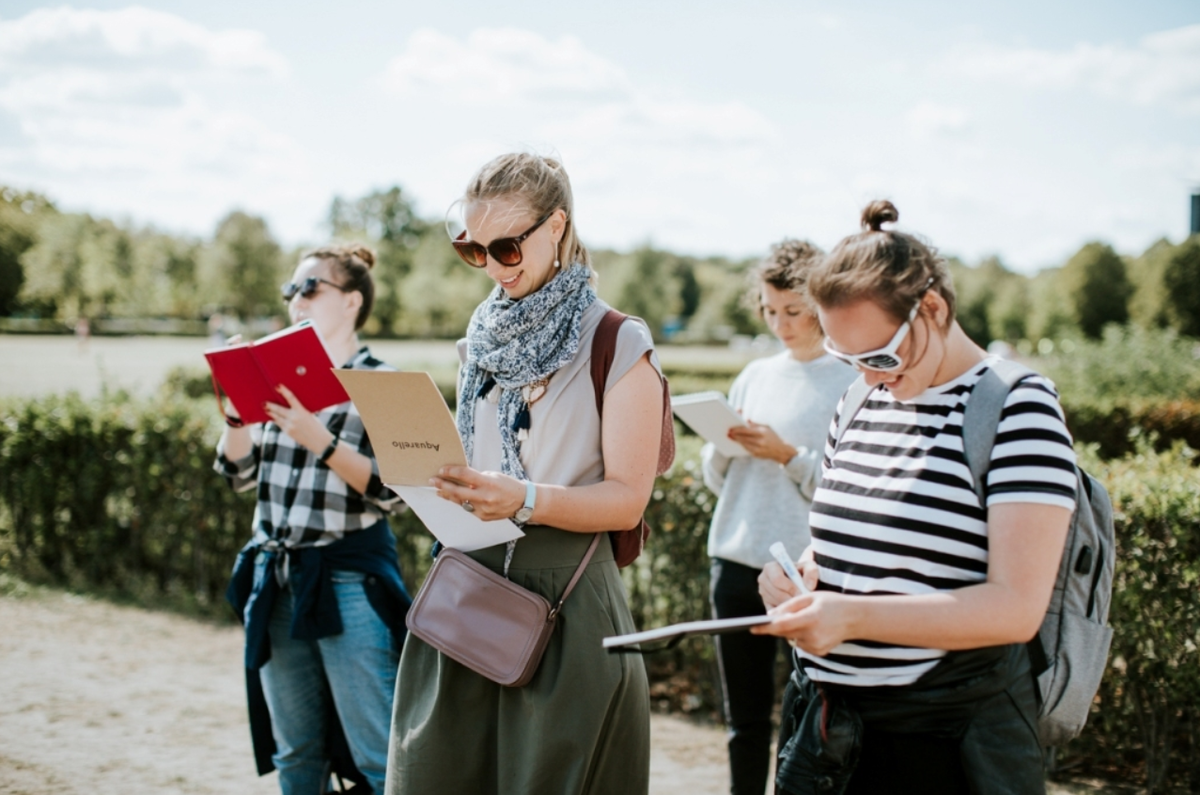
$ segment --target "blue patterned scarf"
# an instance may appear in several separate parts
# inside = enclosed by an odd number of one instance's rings
[[[463,442],[468,462],[472,461],[476,401],[498,387],[501,391],[498,401],[498,420],[502,449],[502,473],[524,480],[526,475],[520,459],[520,432],[530,427],[529,407],[520,388],[546,378],[574,359],[579,349],[581,322],[584,311],[597,299],[589,280],[591,272],[587,266],[576,264],[563,270],[539,290],[518,300],[509,299],[499,285],[475,311],[467,329],[467,357],[460,373],[458,389],[457,427]]]

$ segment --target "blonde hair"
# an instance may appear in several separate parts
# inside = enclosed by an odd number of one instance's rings
[[[526,205],[534,216],[541,217],[561,208],[566,213],[566,222],[557,252],[559,261],[566,266],[578,263],[591,268],[590,255],[578,238],[573,215],[573,194],[569,178],[561,163],[555,159],[527,153],[509,153],[498,157],[485,164],[469,182],[463,197],[464,203],[483,202],[500,198],[512,198]]]
[[[355,330],[361,329],[372,311],[374,298],[374,285],[370,272],[375,262],[375,252],[363,244],[353,243],[344,245],[332,245],[311,249],[302,254],[300,260],[312,258],[329,261],[331,272],[339,281],[342,290],[346,292],[360,292],[364,298],[356,317]]]
[[[955,321],[956,295],[946,262],[932,245],[913,235],[880,228],[883,224],[899,221],[899,212],[890,201],[878,200],[867,205],[861,216],[863,231],[840,241],[808,281],[809,294],[818,305],[828,308],[840,307],[865,299],[873,302],[902,323],[927,290],[934,290],[942,296],[950,308],[945,325],[947,329]]]

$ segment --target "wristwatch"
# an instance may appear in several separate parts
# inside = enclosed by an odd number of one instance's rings
[[[524,504],[514,515],[511,520],[519,526],[522,526],[530,520],[534,512],[534,508],[536,499],[536,485],[529,480],[525,481],[526,493]]]

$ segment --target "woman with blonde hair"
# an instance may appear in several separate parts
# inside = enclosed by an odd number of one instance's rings
[[[648,329],[640,322],[622,322],[604,390],[603,417],[598,415],[590,368],[593,336],[609,309],[594,293],[588,253],[577,237],[569,178],[558,161],[530,154],[508,154],[486,163],[470,182],[462,201],[465,229],[451,241],[466,264],[484,270],[497,286],[475,312],[460,347],[457,423],[470,466],[445,468],[432,483],[442,496],[485,520],[509,518],[523,524],[522,539],[469,553],[476,562],[555,603],[591,547],[594,554],[564,606],[536,673],[527,685],[507,688],[461,665],[418,638],[410,637],[400,661],[389,759],[388,792],[392,795],[646,793],[649,773],[649,694],[641,657],[605,653],[601,638],[634,630],[611,544],[595,534],[636,527],[650,498],[659,452],[664,386]]]
[[[976,484],[963,447],[964,411],[992,363],[955,320],[955,295],[945,262],[931,246],[913,235],[882,228],[900,217],[892,203],[879,200],[863,210],[863,232],[842,239],[809,282],[831,353],[861,370],[864,399],[843,401],[833,422],[810,518],[813,542],[802,558],[802,574],[812,593],[799,594],[776,563],[765,568],[759,586],[775,621],[760,631],[787,638],[796,648],[796,667],[785,698],[777,791],[787,793],[1035,793],[1044,791],[1036,696],[1025,644],[1037,634],[1050,600],[1076,498],[1076,469],[1071,441],[1052,383],[1037,375],[1017,382],[1005,400],[984,484]]]

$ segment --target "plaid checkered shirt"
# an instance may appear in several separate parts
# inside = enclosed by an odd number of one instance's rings
[[[372,474],[364,495],[352,490],[331,468],[317,460],[317,455],[294,441],[271,421],[250,427],[254,443],[250,454],[240,460],[230,460],[219,445],[214,469],[224,477],[236,491],[242,492],[257,486],[257,502],[253,522],[254,542],[261,544],[273,540],[289,548],[326,545],[341,539],[345,534],[369,527],[385,517],[399,502],[399,497],[382,484],[372,448],[359,414],[352,402],[348,401],[317,412],[316,417],[342,441],[372,460]],[[395,370],[372,356],[365,345],[345,367],[350,369]]]

